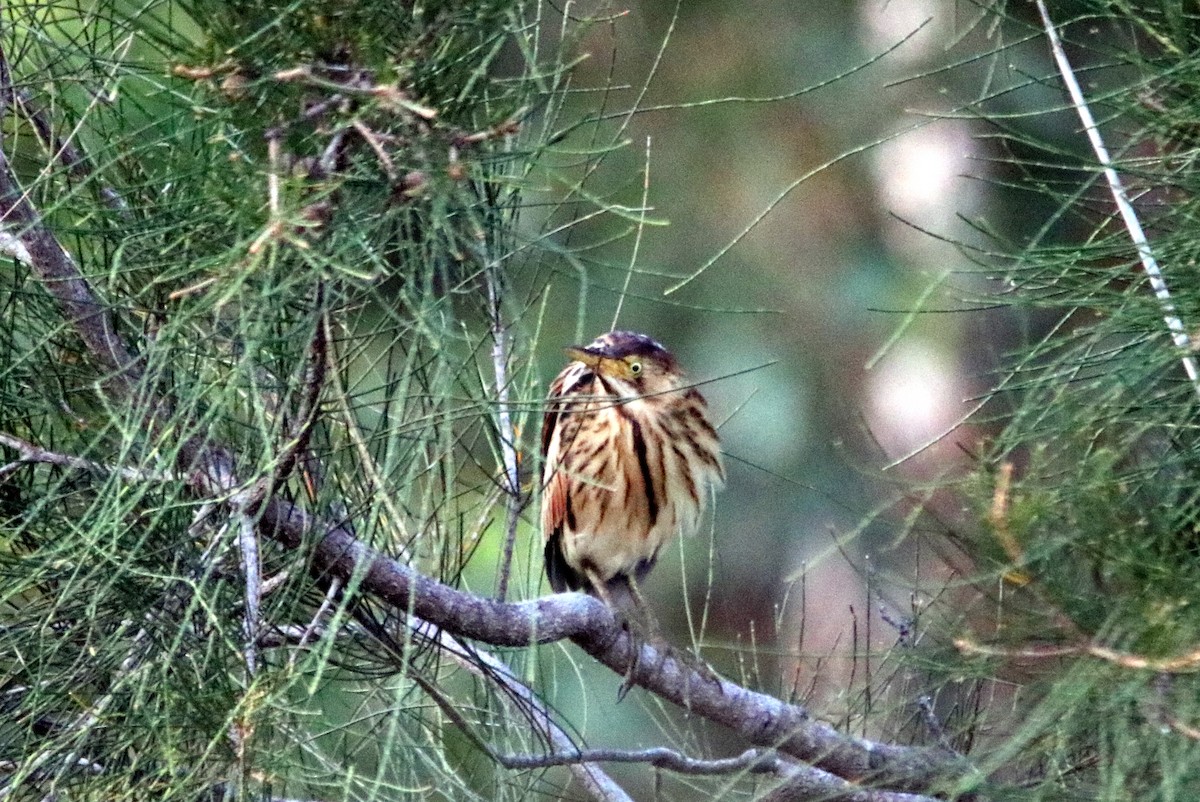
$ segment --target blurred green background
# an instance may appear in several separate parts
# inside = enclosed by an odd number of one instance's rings
[[[563,364],[562,346],[585,341],[615,325],[652,335],[670,347],[707,396],[726,451],[728,485],[718,498],[712,531],[667,550],[646,585],[649,601],[674,645],[701,640],[704,657],[724,674],[774,694],[807,702],[830,721],[859,710],[867,653],[880,656],[899,641],[894,623],[906,619],[948,580],[939,555],[913,545],[911,512],[918,497],[951,522],[964,516],[958,498],[919,489],[963,468],[987,432],[974,424],[956,427],[994,380],[998,362],[1021,332],[1008,312],[979,310],[993,283],[954,240],[979,243],[978,219],[1012,238],[1038,227],[1050,209],[1007,187],[1004,146],[970,109],[975,101],[1000,91],[990,108],[1039,102],[1036,89],[1002,91],[1049,67],[1042,42],[1010,47],[1006,29],[985,30],[972,6],[949,0],[742,3],[641,1],[609,24],[594,25],[571,83],[577,94],[563,117],[665,107],[607,121],[628,145],[608,156],[588,190],[636,211],[646,192],[647,218],[666,221],[598,248],[632,225],[612,215],[580,223],[558,238],[571,259],[543,258],[528,288],[549,284],[538,356],[543,389]],[[649,744],[664,727],[685,743],[736,754],[743,744],[637,693],[613,708],[620,678],[577,658],[571,668],[557,670],[553,700],[597,747]],[[821,88],[771,102],[710,102],[717,98],[785,96],[844,74]],[[533,208],[525,219],[532,238],[557,222]],[[540,571],[538,534],[530,527],[526,566]],[[942,66],[1004,46],[1003,53],[947,71]],[[674,289],[734,241],[738,242],[694,279]],[[637,783],[642,774],[612,767],[622,782]]]
[[[920,490],[962,470],[989,431],[979,424],[957,426],[994,382],[998,363],[1029,332],[1008,312],[989,309],[984,297],[999,288],[961,242],[984,244],[978,224],[1017,240],[1041,226],[1053,207],[1020,187],[1024,178],[1008,164],[1014,145],[976,117],[981,104],[1001,113],[1060,103],[1055,88],[1025,85],[1051,68],[1043,39],[1020,43],[1020,23],[990,28],[974,5],[947,0],[869,0],[680,4],[646,1],[593,31],[573,80],[579,113],[671,106],[627,117],[625,148],[608,158],[607,173],[629,183],[605,187],[608,200],[638,208],[645,190],[651,218],[670,222],[631,236],[594,250],[629,221],[600,220],[579,225],[562,238],[579,262],[543,265],[553,275],[538,357],[545,384],[564,363],[558,347],[608,330],[621,300],[617,326],[650,333],[672,349],[708,397],[727,452],[728,486],[718,499],[711,542],[702,535],[667,553],[647,583],[651,602],[674,643],[685,643],[705,616],[704,655],[723,672],[774,693],[805,699],[829,719],[853,708],[851,672],[864,670],[863,654],[885,652],[900,636],[893,623],[909,617],[949,580],[940,555],[915,545],[909,516],[919,498],[947,523],[972,523],[960,500],[945,491]],[[1074,136],[1071,118],[1053,115],[1012,121],[1013,130],[1064,138]],[[773,102],[706,102],[787,95],[850,72],[826,86]],[[737,239],[737,243],[693,280],[670,291]],[[571,690],[560,687],[558,703],[570,710]],[[620,681],[596,672],[597,689]],[[641,716],[626,703],[616,716]],[[948,70],[941,68],[980,54],[985,56]],[[648,169],[648,190],[633,180]],[[603,95],[594,88],[624,87]]]
[[[562,366],[562,345],[609,329],[626,279],[630,282],[616,325],[652,334],[673,350],[694,379],[703,381],[727,451],[729,484],[716,505],[710,636],[731,642],[755,621],[759,637],[772,641],[776,606],[806,569],[807,651],[820,653],[847,639],[852,607],[867,609],[860,578],[849,564],[912,575],[911,556],[891,549],[903,529],[902,516],[879,519],[840,552],[834,543],[852,537],[874,509],[898,496],[890,480],[930,479],[959,465],[979,433],[967,428],[881,475],[880,470],[952,429],[988,384],[997,356],[1011,347],[1011,326],[995,313],[906,315],[911,309],[967,309],[988,290],[987,280],[956,246],[913,227],[951,239],[979,240],[967,222],[1007,202],[988,181],[996,154],[980,122],[942,118],[970,99],[987,64],[924,75],[966,53],[996,47],[953,0],[866,0],[841,3],[686,3],[673,21],[674,3],[640,2],[610,25],[595,26],[574,87],[628,86],[606,98],[610,109],[693,104],[720,98],[786,95],[879,60],[823,88],[775,102],[729,102],[640,113],[628,119],[627,146],[606,167],[613,176],[629,177],[649,167],[648,216],[670,222],[643,230],[631,277],[633,236],[588,257],[585,282],[571,265],[556,266],[540,357],[545,382]],[[677,549],[650,578],[650,593],[663,620],[684,626]],[[685,544],[693,604],[703,602],[708,553],[704,541]],[[573,229],[569,246],[602,240],[619,226],[610,220]],[[611,187],[612,199],[638,207],[642,185]],[[795,587],[783,642],[795,650],[798,608]],[[1040,209],[1026,201],[1020,207],[1012,226],[1037,225]],[[740,236],[736,245],[688,284],[666,293]],[[596,109],[598,93],[579,93],[580,109]],[[907,590],[879,588],[907,605]],[[582,324],[574,294],[586,290]],[[907,322],[905,335],[886,349],[891,335]],[[636,98],[653,70],[644,98]]]

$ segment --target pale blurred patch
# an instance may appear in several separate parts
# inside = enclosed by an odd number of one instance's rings
[[[946,259],[961,260],[953,246],[924,232],[940,237],[959,238],[968,233],[960,216],[972,217],[979,204],[980,183],[968,177],[979,149],[967,121],[941,120],[904,134],[880,145],[873,153],[873,168],[882,209],[888,216],[883,225],[883,234],[891,248],[906,261],[922,268],[933,268]]]
[[[911,336],[899,343],[868,377],[867,404],[868,423],[880,446],[890,459],[898,459],[914,452],[942,435],[959,421],[965,410],[965,389],[955,359],[948,350],[926,340]]]
[[[918,62],[936,55],[948,43],[947,38],[954,15],[946,14],[946,0],[870,0],[859,5],[860,27],[863,48],[870,54],[880,53],[895,45],[897,41],[922,28],[892,56],[909,63]]]

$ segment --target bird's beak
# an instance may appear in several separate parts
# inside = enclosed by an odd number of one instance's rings
[[[604,356],[600,353],[582,346],[572,346],[565,349],[566,353],[570,359],[581,362],[590,368],[595,368]]]

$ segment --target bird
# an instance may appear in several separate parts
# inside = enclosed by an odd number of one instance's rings
[[[565,348],[570,361],[551,383],[543,420],[541,450],[543,458],[541,520],[547,578],[555,592],[579,590],[599,597],[618,613],[628,612],[630,604],[645,612],[639,587],[654,566],[663,546],[677,535],[689,535],[698,530],[710,496],[724,485],[725,477],[718,434],[710,420],[706,400],[689,381],[672,354],[662,344],[646,335],[628,331],[609,331],[587,345]]]

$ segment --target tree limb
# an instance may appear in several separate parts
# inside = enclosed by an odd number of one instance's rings
[[[570,639],[594,658],[623,676],[631,671],[633,682],[691,712],[727,727],[758,747],[774,748],[845,779],[919,793],[972,772],[965,758],[941,748],[900,746],[844,735],[825,722],[814,720],[805,708],[702,674],[675,656],[646,643],[636,643],[601,601],[580,593],[557,594],[522,602],[504,603],[459,591],[395,561],[350,535],[343,526],[320,524],[291,502],[272,498],[265,507],[259,524],[268,536],[293,549],[311,542],[311,572],[347,579],[357,576],[360,588],[402,612],[406,611],[453,634],[497,646],[519,647]]]

